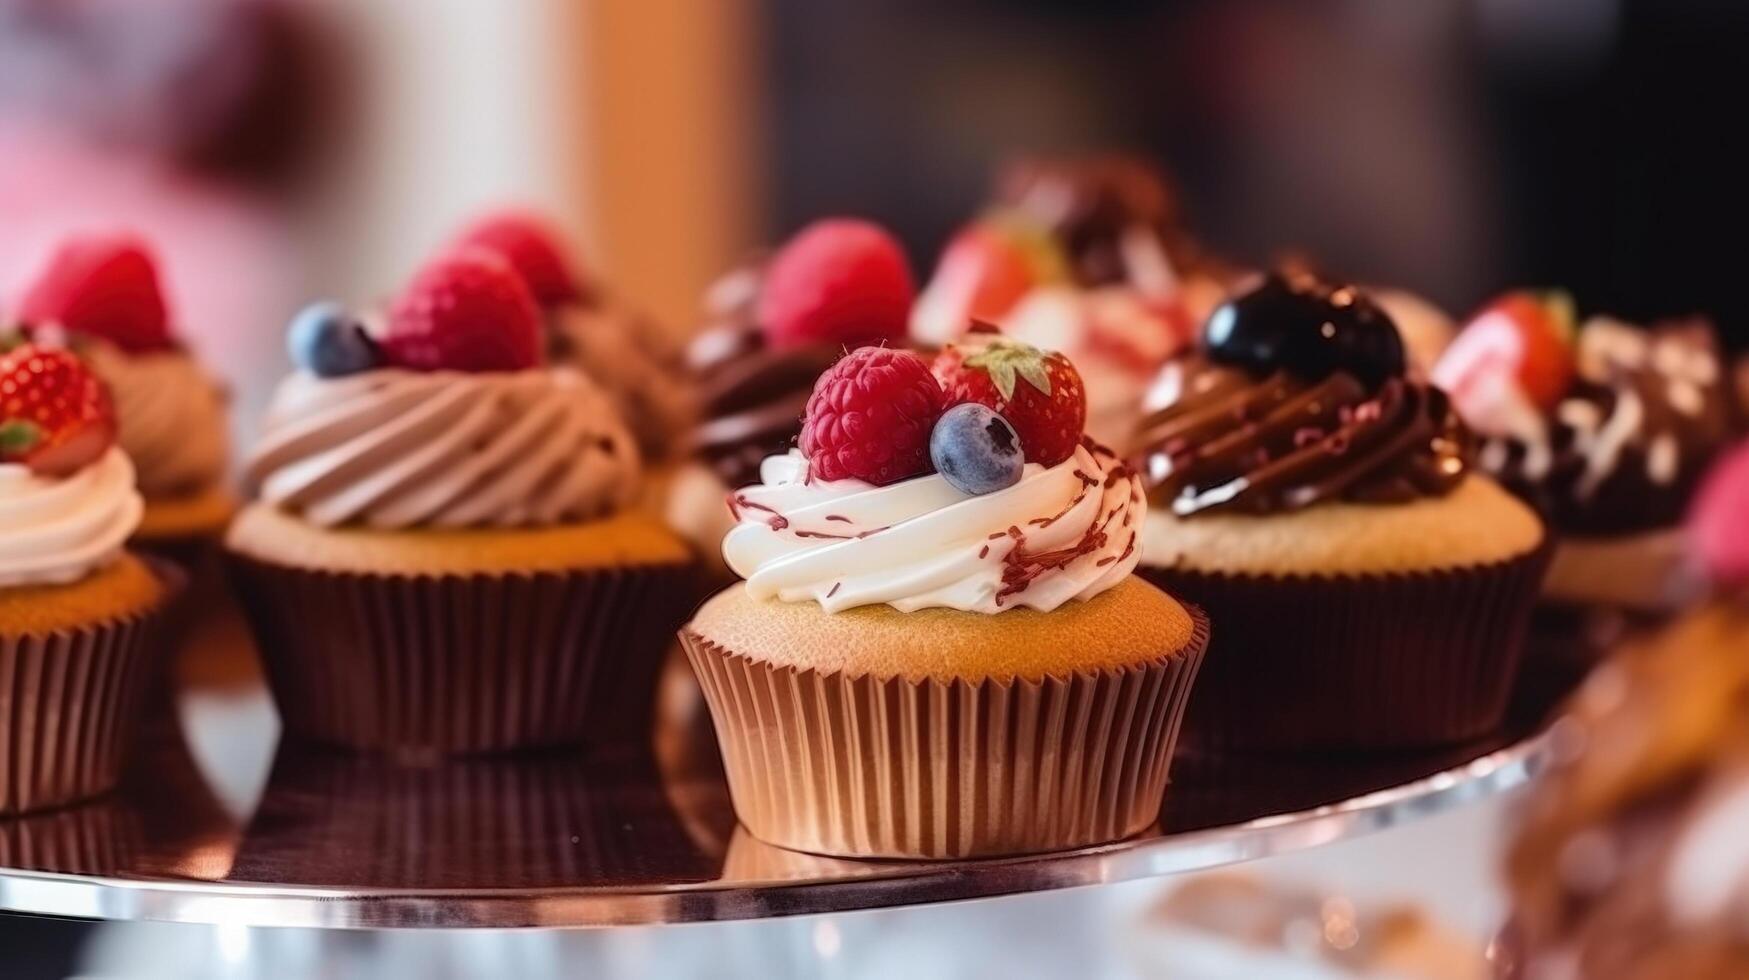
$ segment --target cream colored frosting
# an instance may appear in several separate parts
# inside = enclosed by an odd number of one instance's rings
[[[672,456],[692,424],[693,407],[689,397],[690,388],[679,380],[678,371],[666,364],[652,346],[658,342],[651,334],[656,328],[621,310],[575,307],[560,312],[554,320],[554,328],[564,336],[578,367],[601,384],[631,429],[645,458],[655,460]]]
[[[380,528],[548,525],[596,518],[619,509],[636,499],[641,473],[635,442],[605,394],[581,372],[565,367],[505,373],[416,372],[390,369],[325,380],[300,371],[281,384],[269,407],[262,437],[247,461],[246,478],[265,501],[322,526],[357,524]]]
[[[148,497],[169,497],[198,492],[217,483],[224,475],[228,450],[225,397],[192,356],[180,351],[129,354],[107,344],[95,342],[81,351],[110,388],[116,408],[119,445],[136,467],[139,490]]]
[[[112,447],[96,462],[67,477],[54,478],[37,475],[21,464],[0,464],[0,588],[72,583],[116,560],[140,521],[144,505],[135,485],[135,470],[124,453]]]
[[[1139,557],[1138,533],[1147,509],[1139,477],[1107,450],[1083,444],[1070,459],[1049,468],[1028,463],[1018,484],[987,495],[965,495],[935,473],[880,488],[858,480],[809,481],[806,460],[797,452],[765,459],[761,484],[735,493],[730,502],[740,521],[723,542],[724,557],[755,598],[818,602],[828,613],[882,602],[906,612],[935,606],[988,614],[1022,606],[1047,612],[1072,599],[1090,599],[1128,577]]]

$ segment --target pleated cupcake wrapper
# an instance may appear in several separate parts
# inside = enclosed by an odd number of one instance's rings
[[[174,602],[185,581],[181,571],[155,561],[152,568],[164,579],[170,595],[151,610],[75,629],[36,634],[0,635],[0,816],[59,807],[106,793],[117,784],[126,752],[136,737],[146,693],[162,667],[159,625],[164,608]]]
[[[779,847],[829,856],[940,859],[1049,851],[1112,842],[1145,830],[1158,816],[1180,721],[1208,641],[1208,620],[1199,613],[1191,646],[1138,666],[1029,681],[907,681],[772,666],[683,629],[681,635],[712,711],[736,814],[754,837]]]
[[[252,624],[285,731],[296,738],[364,750],[454,754],[646,739],[662,651],[685,613],[693,570],[684,563],[556,573],[455,576],[379,575],[290,568],[231,554],[235,584]]]
[[[383,755],[336,752],[297,746],[280,749],[265,792],[241,843],[231,875],[235,879],[391,888],[468,888],[491,880],[497,887],[540,888],[591,882],[626,885],[700,876],[715,864],[697,850],[660,793],[628,794],[626,784],[649,780],[650,761],[631,757],[599,760],[568,752],[448,760],[431,766],[401,766]],[[322,853],[311,856],[309,840],[324,841]]]
[[[1527,623],[1549,555],[1546,545],[1521,557],[1463,569],[1370,575],[1292,576],[1233,575],[1142,565],[1137,574],[1182,600],[1202,607],[1216,627],[1208,661],[1185,722],[1184,741],[1200,751],[1255,753],[1392,749],[1449,745],[1484,737],[1501,725],[1519,666]]]

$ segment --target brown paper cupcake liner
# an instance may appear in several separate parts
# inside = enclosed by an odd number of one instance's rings
[[[941,859],[1041,852],[1112,842],[1145,830],[1158,815],[1180,722],[1208,640],[1208,619],[1196,611],[1196,631],[1189,647],[1132,667],[1030,681],[907,681],[771,666],[684,629],[680,632],[713,715],[736,813],[753,836],[780,847],[829,856]]]
[[[154,560],[153,568],[164,580],[170,595],[153,608],[137,615],[98,622],[79,629],[39,634],[0,635],[0,816],[59,807],[104,794],[117,784],[126,752],[135,738],[147,692],[162,667],[159,627],[163,610],[175,602],[185,580],[179,570]]]
[[[1547,545],[1514,559],[1461,569],[1370,575],[1292,576],[1234,575],[1142,565],[1137,574],[1182,600],[1200,606],[1216,626],[1212,647],[1185,723],[1184,742],[1201,751],[1253,753],[1395,749],[1449,745],[1485,737],[1502,723],[1521,657],[1526,625],[1548,557]]]
[[[555,573],[458,576],[377,575],[292,568],[233,554],[229,556],[236,588],[252,625],[286,733],[295,738],[365,750],[460,754],[647,738],[656,678],[674,627],[684,617],[692,572],[687,564],[654,565]]]

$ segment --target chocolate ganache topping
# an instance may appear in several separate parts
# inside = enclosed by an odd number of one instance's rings
[[[692,433],[693,452],[712,466],[728,487],[739,488],[758,481],[760,462],[767,456],[787,452],[800,434],[802,416],[815,381],[843,352],[832,345],[813,345],[779,350],[769,346],[755,314],[763,270],[758,259],[727,274],[707,291],[705,301],[706,328],[694,338],[686,353],[687,366],[697,387],[700,420]]]
[[[1141,420],[1134,445],[1152,503],[1183,517],[1212,512],[1266,513],[1298,509],[1321,501],[1398,502],[1448,493],[1469,470],[1469,438],[1443,391],[1407,377],[1403,344],[1389,318],[1354,286],[1333,287],[1306,275],[1276,274],[1216,309],[1204,326],[1202,349],[1166,365],[1149,401],[1156,409]]]

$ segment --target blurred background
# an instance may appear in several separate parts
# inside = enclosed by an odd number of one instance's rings
[[[885,0],[879,2],[455,0],[0,0],[0,296],[12,295],[53,240],[71,228],[128,224],[161,241],[185,333],[239,386],[246,414],[281,367],[278,328],[301,301],[318,294],[359,302],[386,294],[466,217],[501,202],[543,207],[571,232],[601,280],[678,331],[689,329],[700,288],[742,254],[824,213],[862,213],[890,224],[925,272],[949,232],[975,212],[999,163],[1020,152],[1126,149],[1158,159],[1177,176],[1191,229],[1219,253],[1252,264],[1298,249],[1342,275],[1420,292],[1459,317],[1507,285],[1566,285],[1586,308],[1636,318],[1706,311],[1741,345],[1749,312],[1735,276],[1749,204],[1749,146],[1731,114],[1749,88],[1740,48],[1749,30],[1749,7],[1727,0]]]
[[[1412,289],[1460,317],[1509,285],[1565,285],[1587,309],[1635,318],[1710,313],[1737,348],[1749,345],[1749,306],[1739,285],[1749,198],[1749,142],[1737,118],[1749,89],[1749,4],[1718,0],[581,0],[0,0],[0,310],[64,233],[129,226],[158,241],[181,331],[232,384],[245,431],[284,364],[280,328],[297,306],[318,295],[363,303],[388,293],[468,216],[506,202],[543,208],[576,240],[591,274],[680,334],[692,328],[700,289],[739,257],[824,213],[866,214],[894,228],[923,276],[949,233],[977,210],[997,166],[1016,153],[1124,149],[1157,159],[1178,178],[1190,228],[1218,254],[1254,264],[1295,249],[1345,277]],[[1158,889],[1133,889],[848,918],[840,940],[821,940],[817,923],[628,934],[611,955],[649,968],[653,949],[697,949],[697,970],[744,942],[771,963],[821,966],[821,951],[903,922],[1041,935],[1082,957],[1090,976],[1131,968],[1101,929],[1151,902]],[[1488,880],[1494,814],[1481,811],[1429,836],[1351,845],[1288,868],[1328,883],[1427,896],[1480,938],[1498,913]],[[84,925],[3,922],[5,955],[46,976],[72,971],[93,948]],[[222,963],[237,935],[164,926],[146,945],[187,942],[193,962]]]

